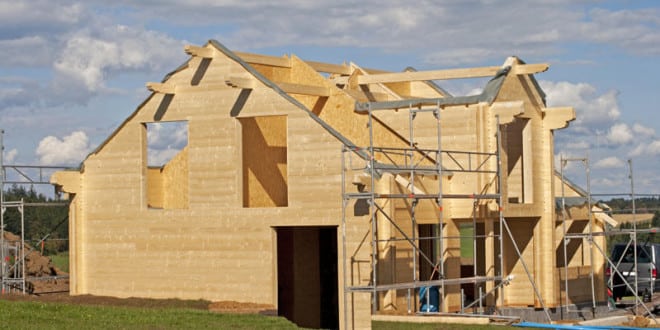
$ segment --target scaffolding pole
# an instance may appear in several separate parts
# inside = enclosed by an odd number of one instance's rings
[[[349,295],[359,292],[369,292],[371,296],[371,313],[375,315],[380,307],[379,292],[394,290],[406,290],[409,312],[416,308],[416,300],[412,295],[413,290],[424,287],[438,287],[439,312],[444,308],[447,286],[468,283],[475,285],[486,282],[494,282],[493,288],[475,302],[498,292],[499,298],[503,303],[503,288],[512,278],[503,279],[504,268],[502,255],[503,247],[502,239],[504,223],[501,192],[502,183],[500,174],[501,166],[500,150],[501,144],[499,117],[497,119],[495,152],[448,151],[441,148],[441,108],[438,104],[434,109],[408,107],[409,135],[406,148],[379,147],[375,141],[374,126],[377,121],[373,116],[371,106],[367,105],[369,136],[369,146],[363,147],[344,146],[342,150],[342,192],[343,196],[342,225],[342,234],[344,262],[344,307],[349,307]],[[497,203],[500,230],[497,235],[481,235],[485,237],[497,237],[500,251],[494,259],[494,276],[480,276],[474,259],[473,278],[448,278],[445,269],[445,226],[443,220],[443,202],[445,198],[464,199],[473,199],[473,230],[472,238],[476,246],[476,216],[480,200],[493,200]],[[349,254],[357,255],[348,251],[347,245],[348,209],[351,200],[366,201],[370,210],[363,215],[369,215],[370,229],[367,235],[371,237],[369,264],[370,268],[370,279],[367,285],[354,284],[353,269],[355,261],[352,256],[349,265]],[[411,282],[381,283],[379,272],[379,243],[385,241],[405,241],[411,248]],[[497,184],[496,193],[443,194],[442,184],[444,171],[462,173],[489,174],[495,177],[489,182]],[[424,149],[417,147],[414,122],[418,113],[431,113],[436,119],[437,149]],[[418,234],[417,209],[421,200],[428,200],[435,203],[437,220],[437,226],[423,237]],[[386,172],[395,175],[407,175],[409,193],[383,193],[374,187]],[[410,226],[409,235],[380,204],[392,206],[381,201],[401,199],[408,205]],[[362,183],[371,185],[368,189],[352,192],[347,189],[347,176],[358,170],[369,175]],[[437,193],[429,193],[417,187],[416,179],[430,176],[438,179]],[[382,221],[386,221],[402,239],[394,237],[380,238],[379,228]],[[433,268],[430,278],[420,278],[418,263],[427,263]],[[419,246],[422,241],[430,242],[432,251],[436,251],[434,256],[427,255]],[[454,168],[447,170],[441,165],[444,155]],[[367,165],[360,166],[352,162],[355,156]],[[348,310],[344,310],[345,326],[349,328]],[[489,169],[488,162],[496,161]],[[475,259],[477,248],[473,245]],[[498,299],[493,299],[496,307]],[[495,219],[484,219],[491,222]],[[411,300],[415,308],[411,308]]]
[[[623,255],[617,260],[613,260],[608,257],[608,253],[599,244],[594,241],[594,237],[601,236],[607,237],[621,235],[628,235],[629,239],[624,250],[633,249],[633,268],[637,274],[638,254],[638,234],[642,232],[649,233],[655,233],[658,229],[639,229],[637,225],[635,200],[638,196],[635,191],[634,184],[634,176],[632,159],[628,159],[628,178],[630,182],[630,193],[600,194],[591,194],[589,162],[588,158],[566,158],[560,157],[562,184],[562,219],[564,256],[565,292],[565,301],[566,311],[572,313],[579,313],[579,310],[570,310],[568,299],[569,294],[567,244],[570,239],[581,239],[584,245],[585,240],[589,243],[590,261],[590,270],[592,309],[595,318],[596,305],[594,280],[595,276],[594,267],[594,248],[603,256],[612,273],[607,281],[609,288],[614,288],[613,276],[618,275],[627,289],[633,294],[635,305],[633,309],[633,314],[638,314],[640,304],[644,307],[646,313],[657,323],[655,317],[643,302],[639,295],[638,275],[635,275],[632,284],[617,268],[622,261]],[[585,164],[586,169],[587,191],[585,196],[588,210],[589,229],[587,233],[577,233],[571,234],[567,232],[566,221],[566,210],[563,169],[569,161],[579,161]],[[605,226],[604,232],[593,232],[593,222],[594,212],[592,208],[592,196],[631,196],[632,230],[609,231]],[[645,194],[645,196],[657,197],[659,194]]]
[[[26,270],[25,268],[26,256],[25,252],[28,247],[25,243],[25,207],[63,206],[69,204],[60,202],[44,203],[26,202],[22,199],[18,201],[5,201],[4,188],[5,184],[51,185],[44,174],[48,171],[69,169],[69,167],[59,166],[24,165],[8,165],[4,164],[4,142],[3,138],[4,134],[4,130],[0,129],[0,266],[0,290],[3,294],[9,291],[18,289],[24,294],[29,291],[26,287]],[[20,214],[20,241],[14,241],[10,243],[5,237],[5,213],[8,208],[16,208]],[[13,174],[12,178],[8,178],[7,171]],[[47,235],[39,242],[42,242],[49,236]],[[11,258],[13,256],[13,264],[10,264]],[[9,252],[15,251],[13,255]]]

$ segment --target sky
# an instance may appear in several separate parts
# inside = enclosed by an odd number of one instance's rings
[[[4,130],[3,164],[76,166],[126,119],[149,94],[145,82],[157,82],[187,60],[183,45],[203,45],[212,38],[233,50],[273,55],[294,54],[303,59],[333,63],[353,62],[364,67],[398,71],[410,66],[420,70],[430,70],[500,65],[513,54],[527,63],[549,63],[550,70],[536,75],[549,107],[574,106],[577,117],[566,129],[555,131],[555,159],[567,158],[564,175],[594,194],[660,194],[660,177],[657,170],[660,158],[660,55],[660,1],[530,0],[523,1],[467,0],[414,1],[368,0],[359,2],[342,0],[326,1],[288,0],[271,1],[231,0],[148,0],[138,1],[0,0],[0,128]],[[457,96],[483,87],[484,81],[439,81],[439,85]],[[155,147],[164,153],[182,141],[179,135],[154,131]]]

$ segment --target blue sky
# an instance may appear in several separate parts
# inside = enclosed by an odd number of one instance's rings
[[[275,55],[294,54],[304,59],[335,63],[354,62],[362,66],[397,71],[412,66],[419,70],[501,65],[508,55],[516,55],[528,63],[550,63],[550,70],[536,76],[547,95],[548,106],[574,106],[578,117],[569,127],[556,133],[556,155],[589,159],[592,193],[630,193],[627,160],[632,158],[636,193],[659,193],[660,127],[660,4],[655,1],[580,1],[556,0],[504,1],[486,0],[410,1],[368,0],[359,2],[340,0],[326,2],[291,0],[270,1],[228,0],[104,1],[46,0],[0,1],[0,128],[4,129],[4,164],[78,165],[89,152],[97,146],[147,97],[146,82],[159,80],[187,59],[182,47],[187,44],[202,45],[209,39],[216,39],[231,49]],[[482,87],[482,81],[438,82],[445,89],[460,95]],[[586,186],[586,172],[579,164],[569,164],[564,173],[577,183]]]

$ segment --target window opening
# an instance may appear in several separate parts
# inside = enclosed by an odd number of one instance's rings
[[[147,206],[151,208],[172,209],[180,209],[187,208],[189,196],[188,186],[188,121],[183,121],[145,123],[146,137],[147,187]]]

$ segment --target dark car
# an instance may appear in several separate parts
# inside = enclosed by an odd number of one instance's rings
[[[619,298],[628,294],[632,294],[637,284],[637,294],[648,294],[660,290],[660,280],[657,276],[657,261],[660,256],[660,244],[650,243],[638,244],[636,247],[637,261],[637,266],[635,270],[635,246],[631,244],[619,243],[613,247],[610,260],[614,263],[618,272],[614,271],[609,264],[606,270],[607,281],[615,299]]]

